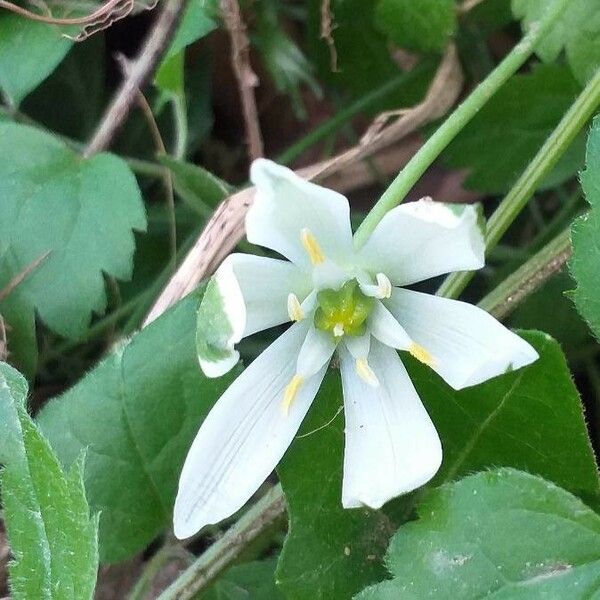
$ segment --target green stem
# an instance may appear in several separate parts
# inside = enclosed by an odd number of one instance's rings
[[[233,561],[248,544],[257,538],[264,529],[270,526],[285,513],[285,499],[281,486],[277,485],[269,491],[236,522],[222,537],[213,544],[159,596],[157,600],[189,600],[194,597],[199,590],[204,589]]]
[[[478,306],[491,314],[498,319],[503,319],[528,296],[542,286],[551,276],[560,271],[572,252],[570,236],[570,227],[568,227],[563,231],[482,299]]]
[[[515,184],[502,201],[488,222],[485,239],[487,251],[495,247],[503,235],[525,206],[543,180],[550,172],[595,111],[600,101],[600,68],[584,89]],[[475,274],[471,272],[461,272],[450,275],[444,282],[438,291],[438,295],[450,295],[457,298]]]
[[[337,130],[356,115],[372,108],[379,102],[404,85],[411,83],[433,66],[429,61],[417,66],[408,73],[403,73],[393,78],[384,84],[358,99],[347,107],[336,112],[334,116],[321,125],[310,132],[279,155],[275,160],[281,164],[288,164],[308,149]]]
[[[570,0],[557,0],[548,8],[544,17],[536,26],[530,28],[528,32],[496,68],[481,82],[464,102],[460,104],[420,149],[393,181],[369,213],[355,234],[355,244],[358,248],[364,244],[379,222],[388,211],[403,201],[407,194],[428,168],[465,126],[500,88],[525,62],[533,52],[535,47],[551,28],[566,8]]]

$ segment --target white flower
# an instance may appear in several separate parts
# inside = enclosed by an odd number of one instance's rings
[[[295,323],[262,353],[228,388],[204,421],[189,452],[182,470],[174,513],[175,535],[185,539],[206,525],[219,522],[242,507],[272,471],[292,441],[319,388],[333,354],[337,352],[341,366],[346,428],[342,502],[345,508],[364,506],[379,508],[389,499],[417,488],[431,479],[441,465],[442,453],[439,437],[409,378],[396,350],[406,351],[428,365],[456,390],[470,386],[537,360],[536,350],[485,312],[473,305],[399,288],[452,271],[480,269],[484,263],[484,243],[475,206],[447,205],[426,199],[401,205],[386,214],[362,249],[353,248],[349,204],[343,195],[300,179],[292,171],[263,159],[252,165],[251,176],[257,195],[245,221],[248,241],[278,252],[290,261],[243,254],[229,255],[209,283],[198,313],[198,354],[203,373],[214,378],[228,372],[239,360],[234,345],[247,335],[290,321]]]

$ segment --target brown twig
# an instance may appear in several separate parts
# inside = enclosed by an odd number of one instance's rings
[[[170,264],[172,269],[175,269],[176,264],[177,242],[176,222],[175,213],[175,202],[172,177],[170,169],[164,167],[162,170],[162,178],[168,215],[170,255]],[[167,155],[167,151],[159,128],[150,105],[142,92],[138,89],[137,96],[137,103],[145,119],[152,137],[157,154]],[[124,55],[120,54],[116,58],[120,64],[125,78],[127,77],[130,69],[130,63]]]
[[[424,100],[411,109],[404,111],[403,116],[391,125],[375,133],[370,129],[357,146],[331,159],[300,170],[299,174],[308,179],[322,181],[326,179],[334,188],[343,191],[345,177],[336,177],[340,173],[352,171],[359,160],[387,147],[405,137],[427,122],[440,117],[453,105],[459,95],[463,79],[455,48],[450,46]],[[253,188],[248,188],[231,196],[221,203],[181,265],[153,306],[143,324],[144,327],[162,314],[167,308],[192,291],[203,278],[211,274],[218,265],[244,236],[244,218],[253,198]]]
[[[85,149],[83,153],[83,157],[88,157],[107,148],[128,114],[132,106],[136,102],[138,91],[143,89],[144,85],[153,74],[168,47],[180,18],[187,4],[187,0],[165,0],[163,8],[147,38],[137,58],[131,62],[129,72],[107,109],[99,125]]]
[[[250,64],[249,41],[239,5],[237,0],[218,0],[225,25],[229,33],[231,41],[231,62],[238,84],[246,134],[246,138],[250,160],[263,156],[263,145],[254,90],[258,86],[259,81]]]
[[[320,38],[325,41],[328,47],[330,56],[330,67],[332,72],[338,72],[338,62],[337,51],[333,35],[333,31],[335,28],[331,7],[331,0],[321,0],[320,23]]]

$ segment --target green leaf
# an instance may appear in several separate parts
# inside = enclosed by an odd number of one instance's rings
[[[275,585],[274,573],[277,559],[268,559],[268,560],[249,562],[232,567],[223,573],[215,584],[202,596],[202,600],[284,600],[284,597]]]
[[[441,52],[446,46],[450,37],[455,33],[457,26],[456,10],[454,0],[379,0],[375,13],[375,22],[382,31],[387,34],[392,42],[405,49],[423,52]]]
[[[204,0],[191,0],[188,5],[172,42],[155,76],[155,83],[161,91],[181,97],[185,97],[184,60],[185,48],[199,39],[205,36],[216,28],[216,23],[208,14]]]
[[[38,416],[38,423],[51,442],[63,464],[70,465],[87,448],[85,476],[87,494],[92,508],[101,512],[100,531],[100,553],[103,563],[122,560],[142,549],[163,529],[171,526],[173,505],[181,466],[200,424],[216,400],[229,384],[235,374],[216,379],[206,379],[198,367],[195,346],[195,316],[199,294],[193,294],[115,350],[75,386],[64,394],[51,400]]]
[[[573,222],[572,230],[573,255],[569,263],[570,272],[577,284],[577,288],[573,291],[572,296],[578,310],[596,336],[600,338],[600,296],[597,292],[600,288],[600,248],[598,244],[600,236],[600,117],[595,117],[587,142],[586,168],[581,174],[581,184],[587,200],[591,206],[591,210]]]
[[[0,408],[2,439],[0,443],[0,458],[5,465],[1,475],[3,514],[14,559],[9,568],[12,597],[16,600],[85,600],[93,597],[98,565],[97,535],[98,515],[91,518],[83,485],[83,454],[76,460],[69,473],[64,473],[48,442],[39,432],[26,410],[27,384],[20,374],[5,363],[0,363]]]
[[[547,62],[555,61],[562,50],[566,50],[567,60],[575,76],[583,84],[593,75],[600,63],[600,0],[572,0],[557,23],[551,31],[538,45],[537,52],[541,59]],[[512,7],[515,17],[522,20],[522,26],[526,30],[539,21],[552,4],[547,0],[512,0]]]
[[[51,74],[64,57],[72,45],[72,41],[62,36],[60,28],[42,23],[37,23],[19,16],[3,12],[0,16],[0,90],[11,105],[18,106],[25,96],[35,88]]]
[[[444,154],[445,160],[451,167],[469,169],[466,185],[482,192],[495,194],[506,192],[526,167],[578,95],[580,87],[566,67],[554,65],[541,65],[528,74],[513,76],[460,133]],[[582,136],[574,142],[544,183],[544,187],[553,187],[573,176],[583,163],[584,141]]]
[[[175,159],[167,155],[159,155],[157,159],[171,171],[175,190],[180,197],[195,211],[202,216],[207,217],[218,204],[233,192],[233,188],[225,182],[200,166]]]
[[[92,311],[103,312],[106,302],[103,272],[122,280],[130,278],[134,244],[133,229],[142,230],[146,227],[145,213],[140,193],[134,176],[122,160],[106,152],[84,160],[53,136],[30,127],[3,122],[0,126],[0,197],[2,201],[3,217],[0,221],[0,288],[49,252],[48,256],[10,295],[25,316],[33,314],[34,309],[49,327],[61,335],[75,338],[84,334],[89,324]]]
[[[486,597],[510,600],[541,598],[579,600],[595,598],[600,590],[600,517],[578,499],[555,485],[538,477],[511,469],[501,469],[474,475],[431,492],[419,509],[419,521],[405,525],[394,535],[385,560],[394,579],[371,587],[356,596],[355,600],[389,600],[399,598],[406,600],[474,600]]]
[[[576,493],[596,498],[599,491],[598,475],[578,395],[559,345],[545,334],[531,332],[523,335],[539,352],[540,359],[528,367],[461,391],[452,390],[430,368],[403,356],[412,379],[440,435],[444,449],[444,463],[434,483],[442,483],[473,471],[493,466],[512,466],[539,474]],[[383,576],[382,556],[390,536],[411,514],[414,496],[405,496],[387,504],[381,512],[366,509],[344,510],[341,506],[341,489],[344,430],[343,413],[336,414],[342,401],[338,377],[330,374],[309,414],[301,436],[295,440],[278,469],[288,504],[290,527],[278,568],[277,579],[289,599],[348,597]]]

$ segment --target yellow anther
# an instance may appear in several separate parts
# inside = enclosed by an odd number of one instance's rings
[[[304,319],[305,315],[298,298],[294,293],[289,293],[287,301],[287,308],[289,317],[291,321],[295,322],[300,321]]]
[[[355,365],[356,371],[359,376],[368,384],[373,387],[379,387],[379,381],[376,375],[373,371],[368,363],[366,358],[361,358],[356,360]]]
[[[323,263],[325,260],[325,256],[319,244],[314,236],[309,229],[305,228],[301,230],[301,241],[304,248],[309,256],[312,265],[317,265]]]
[[[423,347],[415,343],[411,343],[408,349],[409,353],[421,362],[429,366],[433,366],[435,364],[435,360],[427,350]]]
[[[378,286],[378,298],[383,299],[391,297],[392,291],[392,285],[388,277],[383,273],[378,273],[376,277]]]
[[[344,334],[344,327],[343,323],[338,323],[334,326],[333,331],[334,338],[335,337],[342,337]]]
[[[304,379],[298,375],[294,375],[293,377],[285,389],[282,403],[282,407],[286,415],[289,413],[289,410],[295,399],[297,395],[300,388],[304,382]]]

